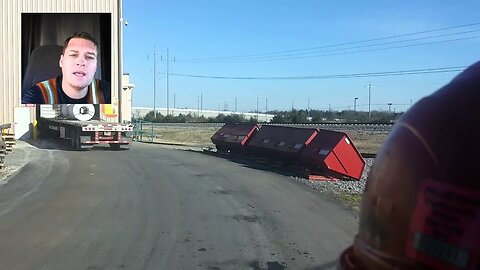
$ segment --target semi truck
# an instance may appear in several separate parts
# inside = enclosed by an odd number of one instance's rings
[[[37,106],[37,116],[37,125],[38,137],[41,139],[51,139],[63,141],[68,144],[74,149],[79,150],[92,148],[98,145],[109,145],[111,149],[129,149],[131,142],[131,137],[127,134],[133,131],[133,125],[131,124],[112,122],[101,120],[102,106],[90,104],[62,104],[60,105],[43,105]]]

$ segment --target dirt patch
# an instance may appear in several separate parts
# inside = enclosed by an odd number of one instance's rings
[[[174,144],[193,146],[209,146],[213,145],[211,138],[218,128],[155,128],[153,130],[153,137],[151,129],[144,129],[144,133],[142,136],[142,141],[159,143]]]

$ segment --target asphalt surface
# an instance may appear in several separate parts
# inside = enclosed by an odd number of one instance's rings
[[[0,187],[0,269],[209,269],[334,269],[339,252],[351,243],[357,228],[355,214],[337,202],[286,176],[201,153],[168,149],[157,146],[136,143],[129,151],[110,151],[106,149],[83,151],[32,149],[29,153],[28,163]]]

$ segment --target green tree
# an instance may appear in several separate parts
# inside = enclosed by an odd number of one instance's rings
[[[271,121],[273,123],[286,123],[285,115],[281,114],[277,112],[274,116]]]
[[[174,123],[175,117],[173,115],[169,114],[170,115],[167,115],[164,117],[162,122],[167,123]]]
[[[143,120],[149,122],[163,122],[164,116],[162,114],[158,113],[156,114],[156,118],[154,118],[154,111],[152,110],[143,117]]]
[[[252,117],[251,116],[248,122],[251,123],[258,123],[258,120],[256,118]]]
[[[224,122],[227,123],[239,123],[244,122],[246,121],[244,117],[244,116],[236,114],[231,114],[233,115],[228,115],[224,118]]]

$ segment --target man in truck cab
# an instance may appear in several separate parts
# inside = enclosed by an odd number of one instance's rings
[[[111,104],[111,96],[110,87],[109,82],[93,79],[97,68],[98,44],[92,36],[85,32],[76,32],[65,40],[62,54],[59,60],[59,65],[62,71],[62,75],[36,84],[23,94],[22,99],[22,104]]]

